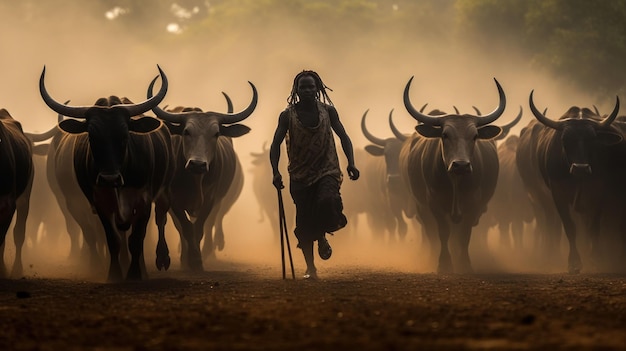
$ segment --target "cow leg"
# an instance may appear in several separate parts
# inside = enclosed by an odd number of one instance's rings
[[[6,275],[6,267],[4,261],[4,253],[5,249],[6,235],[10,226],[12,219],[14,211],[9,211],[5,212],[0,210],[0,277],[5,279]]]
[[[509,228],[509,223],[508,221],[500,220],[498,223],[498,228],[500,236],[500,243],[499,241],[500,248],[506,249],[510,249],[512,245],[511,244]]]
[[[137,213],[135,220],[133,224],[131,233],[128,239],[128,246],[131,258],[126,280],[142,280],[142,265],[145,271],[143,249],[145,236],[146,234],[146,229],[149,222],[151,209],[151,201],[139,207]]]
[[[176,229],[179,234],[178,251],[179,256],[180,254],[181,265],[182,270],[189,269],[187,262],[187,249],[186,240],[183,234],[183,226],[180,219],[177,216],[175,212],[170,208],[168,212]]]
[[[580,273],[582,266],[582,262],[577,247],[576,238],[577,240],[576,229],[575,224],[570,215],[569,209],[567,204],[557,203],[557,210],[560,216],[565,233],[569,243],[568,269],[569,273],[574,274]],[[558,198],[556,194],[554,199]]]
[[[202,251],[203,258],[212,259],[216,258],[215,249],[218,245],[217,241],[217,232],[216,223],[219,209],[219,205],[216,205],[212,211],[209,214],[203,225],[202,235],[204,239]],[[222,232],[221,244],[223,249],[223,234]]]
[[[399,212],[396,212],[397,231],[401,242],[405,241],[408,231],[408,225],[404,219],[401,209]]]
[[[22,249],[25,241],[26,229],[26,223],[30,205],[30,185],[27,190],[17,201],[16,222],[13,231],[16,250],[11,276],[17,278],[21,277],[23,273],[22,258]]]
[[[194,226],[187,218],[183,209],[177,208],[172,210],[174,214],[178,219],[181,225],[182,233],[185,243],[181,243],[183,250],[181,254],[181,263],[183,267],[187,267],[191,270],[198,271],[202,271],[202,259],[199,247],[199,242],[196,241],[196,234]],[[199,218],[195,220],[198,222]],[[185,250],[185,244],[186,246],[186,253]]]
[[[453,267],[450,253],[448,245],[450,234],[450,225],[444,217],[446,216],[439,215],[441,216],[436,216],[437,226],[440,244],[440,249],[437,273],[453,273]]]
[[[98,213],[101,222],[105,232],[110,259],[109,271],[107,280],[110,282],[119,282],[123,280],[122,273],[122,269],[119,261],[120,243],[120,239],[119,235],[113,226],[112,221],[104,214]]]
[[[457,270],[458,272],[468,274],[473,273],[473,269],[469,255],[469,245],[471,237],[472,231],[472,224],[463,223],[458,226],[457,231],[457,241],[459,252]]]
[[[99,271],[103,268],[103,262],[102,260],[104,255],[98,254],[97,239],[99,237],[104,237],[106,233],[103,233],[102,227],[95,216],[86,217],[82,216],[74,223],[77,223],[79,229],[78,234],[82,231],[83,241],[83,248],[84,254],[82,254],[89,262],[89,268],[91,272],[95,273]]]
[[[513,240],[513,246],[514,250],[520,252],[523,248],[523,236],[524,222],[520,220],[513,220],[511,224],[511,229]]]
[[[169,250],[165,236],[165,227],[167,220],[167,213],[169,206],[169,201],[162,196],[155,201],[155,220],[158,230],[158,240],[156,250],[156,266],[158,270],[168,270],[170,266],[171,260],[169,254]]]
[[[594,263],[599,264],[602,258],[602,254],[600,246],[600,236],[601,226],[602,210],[601,206],[597,206],[592,216],[590,225],[588,229],[588,235],[590,239],[591,243],[591,256]]]
[[[131,261],[129,249],[128,250],[129,245],[128,243],[129,241],[127,231],[119,230],[118,228],[118,233],[120,241],[120,245],[119,260],[122,270],[130,268],[130,261]]]

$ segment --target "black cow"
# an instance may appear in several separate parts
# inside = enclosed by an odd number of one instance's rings
[[[573,106],[557,121],[549,119],[536,108],[533,101],[533,92],[530,93],[529,101],[531,110],[536,119],[530,123],[522,134],[517,154],[517,164],[527,189],[536,204],[541,206],[539,210],[546,214],[547,225],[543,225],[541,229],[548,232],[541,234],[552,238],[560,236],[562,225],[569,243],[568,270],[572,273],[578,273],[582,268],[582,263],[576,242],[579,230],[588,230],[593,244],[599,234],[604,199],[611,190],[606,181],[609,174],[608,146],[616,144],[623,140],[622,133],[610,124],[616,119],[619,109],[619,98],[617,98],[614,110],[608,117],[603,118],[589,109]],[[558,250],[558,246],[552,244],[547,247],[552,250]],[[580,220],[583,226],[578,228],[575,224],[575,220]],[[549,222],[555,213],[559,214],[553,222]],[[591,250],[596,250],[597,246],[593,245]]]
[[[177,168],[171,187],[172,199],[170,212],[181,237],[182,249],[181,262],[186,269],[202,270],[202,259],[199,245],[203,237],[208,248],[224,248],[223,233],[216,237],[215,245],[210,231],[204,236],[204,229],[211,212],[230,196],[232,203],[232,191],[237,189],[237,182],[242,180],[241,166],[233,146],[232,138],[241,136],[249,132],[250,128],[238,123],[250,116],[256,108],[258,97],[256,87],[250,82],[253,92],[252,101],[246,109],[236,114],[211,112],[204,112],[198,108],[178,107],[167,112],[155,106],[152,110],[156,116],[165,121],[173,136],[174,155]],[[148,90],[148,97],[152,96],[153,81]],[[212,228],[213,223],[208,222]]]
[[[155,107],[162,101],[167,91],[167,78],[159,66],[162,85],[156,96],[138,104],[126,104],[116,96],[98,99],[93,106],[71,107],[57,102],[48,93],[44,85],[45,67],[40,78],[40,93],[45,103],[55,112],[72,118],[60,122],[59,126],[64,132],[56,148],[57,170],[67,166],[68,160],[72,160],[75,177],[82,192],[89,202],[90,206],[98,216],[105,232],[110,258],[108,281],[118,281],[122,279],[122,269],[119,259],[123,232],[132,228],[127,244],[132,258],[125,278],[132,280],[142,279],[143,255],[143,243],[153,201],[155,205],[155,217],[159,232],[159,242],[157,246],[157,267],[168,269],[170,260],[164,230],[169,201],[167,192],[174,170],[171,154],[171,143],[169,131],[159,119],[147,117],[134,118]]]
[[[0,179],[3,179],[0,183],[0,249],[0,277],[6,277],[6,269],[3,257],[6,234],[16,213],[16,221],[13,231],[16,250],[11,276],[18,277],[23,273],[22,258],[22,249],[25,239],[26,222],[30,204],[30,198],[34,174],[31,141],[24,135],[21,124],[13,118],[6,109],[0,109]]]
[[[505,94],[499,83],[495,80],[499,94],[499,105],[494,111],[485,116],[451,114],[438,117],[427,115],[415,109],[409,100],[409,90],[413,77],[407,84],[404,91],[404,104],[410,115],[420,123],[416,127],[417,133],[405,141],[400,155],[402,174],[410,188],[415,199],[418,216],[426,232],[437,233],[441,245],[439,255],[438,272],[453,272],[453,264],[448,243],[450,237],[458,244],[452,249],[459,261],[455,263],[457,271],[472,272],[468,249],[473,226],[477,224],[495,190],[499,167],[495,143],[489,140],[498,136],[502,130],[498,126],[489,125],[503,114],[506,104]]]

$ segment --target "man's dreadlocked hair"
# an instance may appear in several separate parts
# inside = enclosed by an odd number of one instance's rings
[[[304,70],[294,77],[294,80],[291,93],[287,100],[289,105],[295,105],[299,100],[297,93],[298,86],[298,82],[302,77],[306,76],[310,76],[314,78],[317,89],[316,98],[329,105],[333,105],[332,101],[325,90],[333,90],[325,85],[319,75],[315,71],[309,70]]]

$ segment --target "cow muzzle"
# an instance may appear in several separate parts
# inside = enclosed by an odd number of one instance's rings
[[[573,163],[572,165],[571,163],[570,169],[569,171],[571,175],[576,176],[590,176],[592,173],[592,169],[590,165],[588,164]]]
[[[452,174],[458,175],[462,175],[471,174],[472,172],[472,166],[470,162],[468,161],[457,160],[451,162],[448,168],[448,172]]]
[[[209,171],[208,163],[205,161],[194,159],[189,159],[185,165],[185,169],[193,173],[205,173]]]
[[[118,172],[111,173],[107,173],[99,172],[96,181],[96,185],[101,186],[116,187],[120,187],[124,186],[124,180],[122,175]]]

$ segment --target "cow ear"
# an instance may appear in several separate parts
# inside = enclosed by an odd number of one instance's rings
[[[365,145],[365,150],[370,154],[374,156],[382,156],[384,153],[384,149],[378,146],[369,144],[371,145]]]
[[[137,119],[131,119],[129,125],[129,130],[133,132],[140,133],[147,133],[151,132],[155,130],[161,126],[161,121],[155,118],[151,117],[142,117]]]
[[[620,133],[616,133],[611,131],[598,131],[597,134],[597,139],[601,144],[606,145],[614,145],[619,143],[623,141],[623,137]]]
[[[481,127],[478,130],[478,138],[481,139],[492,139],[497,137],[502,131],[500,127],[492,125],[489,125]]]
[[[79,134],[87,131],[87,123],[74,119],[68,119],[64,120],[59,123],[59,127],[64,131],[71,134]]]
[[[442,135],[442,128],[440,127],[436,127],[424,124],[420,124],[415,127],[415,128],[418,133],[423,136],[429,138],[440,138]]]
[[[234,124],[232,125],[225,126],[223,125],[220,126],[220,134],[225,136],[232,137],[239,137],[248,133],[251,129],[248,127],[244,125],[240,124]]]

